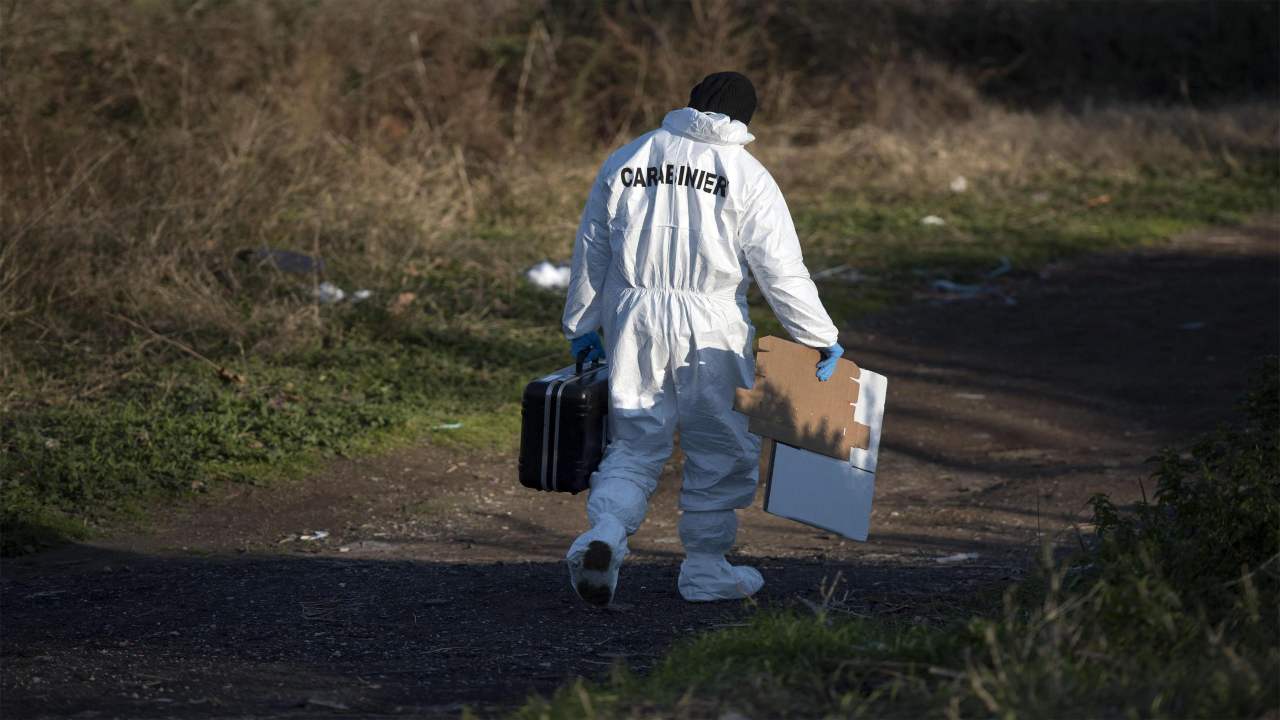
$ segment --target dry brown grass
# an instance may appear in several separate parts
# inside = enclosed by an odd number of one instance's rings
[[[907,195],[942,192],[956,175],[980,180],[990,188],[1016,189],[1042,183],[1069,182],[1088,177],[1136,179],[1144,169],[1170,171],[1238,164],[1240,160],[1280,146],[1280,119],[1274,105],[1261,102],[1202,112],[1187,108],[1116,107],[1085,114],[1056,111],[1014,111],[992,105],[973,107],[970,118],[929,128],[869,124],[847,129],[810,124],[811,132],[822,140],[804,144],[793,139],[806,133],[787,127],[791,141],[763,143],[757,152],[775,174],[794,189],[817,192],[827,189],[850,191],[869,186]]]
[[[6,338],[0,365],[12,374],[13,342],[112,342],[133,332],[116,314],[206,346],[267,351],[310,340],[318,326],[307,280],[258,283],[232,258],[242,248],[280,247],[319,254],[329,260],[329,275],[357,285],[388,286],[403,274],[449,261],[513,282],[519,268],[545,256],[565,257],[587,183],[605,148],[655,124],[705,72],[736,66],[752,73],[761,91],[757,152],[798,198],[870,187],[914,195],[935,193],[958,173],[998,188],[1099,173],[1132,177],[1145,168],[1232,162],[1237,155],[1280,147],[1274,104],[1245,104],[1211,111],[1118,107],[1092,112],[1014,111],[983,98],[975,75],[885,42],[850,57],[847,67],[807,68],[794,40],[783,43],[765,29],[788,12],[788,6],[699,0],[673,10],[652,6],[541,5],[514,0],[414,2],[109,2],[105,0],[17,1],[0,10],[0,227],[0,330]],[[820,7],[783,21],[815,42],[831,36]]]

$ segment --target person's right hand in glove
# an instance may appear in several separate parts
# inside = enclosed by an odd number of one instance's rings
[[[590,351],[585,360],[591,362],[605,358],[605,352],[602,341],[598,333],[593,331],[579,337],[570,340],[572,354],[575,359],[579,358],[584,350]]]
[[[823,358],[817,363],[816,376],[820,381],[825,382],[831,378],[836,368],[838,359],[843,355],[844,350],[840,344],[836,343],[828,348],[819,350]]]

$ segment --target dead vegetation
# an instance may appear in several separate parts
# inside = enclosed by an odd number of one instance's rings
[[[751,72],[761,91],[757,149],[796,202],[854,191],[913,197],[941,193],[957,174],[978,179],[993,192],[1096,176],[1132,178],[1154,171],[1237,168],[1251,156],[1275,152],[1280,134],[1273,102],[1250,101],[1203,83],[1208,99],[1231,101],[1208,108],[1182,84],[1184,97],[1142,99],[1121,66],[1116,89],[1081,75],[1072,81],[1098,93],[1097,110],[1053,99],[1054,85],[1046,80],[1035,104],[1003,102],[1010,77],[1025,75],[1026,53],[1043,55],[1035,13],[979,4],[954,13],[968,22],[1011,14],[1010,34],[1024,49],[992,45],[1001,64],[980,61],[982,32],[942,34],[947,12],[910,2],[879,5],[749,3],[699,0],[680,6],[648,3],[407,2],[135,2],[18,0],[0,9],[0,226],[0,375],[29,377],[48,352],[119,350],[135,329],[111,318],[119,315],[213,353],[257,354],[315,342],[325,323],[310,297],[314,278],[259,277],[234,258],[242,248],[287,248],[327,258],[327,276],[363,285],[394,286],[398,278],[459,268],[507,291],[529,262],[566,255],[585,185],[605,148],[657,123],[703,73],[732,66]],[[1220,25],[1267,18],[1268,9],[1223,8]],[[491,291],[468,308],[481,316],[510,299]],[[1237,48],[1200,72],[1231,68]],[[1191,20],[1153,11],[1172,27]],[[1065,35],[1042,46],[1067,53]]]

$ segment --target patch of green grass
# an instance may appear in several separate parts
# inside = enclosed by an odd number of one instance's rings
[[[1070,562],[1056,566],[1047,547],[1041,573],[1006,592],[1003,612],[956,619],[947,627],[921,627],[890,619],[848,618],[826,610],[816,614],[760,613],[743,627],[700,635],[679,645],[646,677],[617,669],[607,682],[575,682],[548,698],[534,697],[516,715],[525,720],[585,718],[717,718],[730,711],[753,717],[949,718],[1090,717],[1261,717],[1280,704],[1280,513],[1280,361],[1271,357],[1260,372],[1245,406],[1243,423],[1208,436],[1185,454],[1169,452],[1157,459],[1155,497],[1124,513],[1099,496],[1094,503],[1098,536]]]
[[[794,208],[797,229],[805,243],[812,270],[845,263],[887,281],[901,281],[916,272],[968,280],[994,268],[1003,256],[1017,269],[1036,269],[1051,261],[1088,253],[1157,243],[1196,226],[1236,223],[1280,204],[1280,168],[1274,158],[1260,158],[1241,169],[1223,168],[1150,175],[1132,179],[1107,178],[1045,181],[1042,190],[973,187],[968,192],[910,198],[888,197],[872,192],[855,196],[830,197]],[[921,220],[933,214],[946,222],[941,226],[922,225]]]
[[[898,717],[917,717],[929,710],[932,686],[959,673],[938,664],[952,661],[975,640],[964,626],[933,627],[855,619],[835,621],[831,616],[777,612],[760,612],[742,627],[704,634],[678,646],[647,676],[636,675],[618,666],[607,684],[590,684],[579,680],[550,699],[534,698],[515,715],[524,720],[554,720],[591,717],[717,717],[732,710],[750,717],[861,717],[875,703],[894,701]]]
[[[262,482],[279,475],[297,475],[325,456],[363,452],[424,436],[442,444],[509,452],[518,438],[518,402],[524,383],[547,365],[570,360],[554,333],[497,327],[486,330],[456,328],[448,333],[405,332],[391,341],[351,332],[336,346],[230,364],[230,368],[248,379],[241,385],[222,380],[209,365],[185,359],[134,376],[94,400],[17,409],[0,420],[0,524],[5,553],[26,551],[58,537],[82,537],[90,525],[143,499],[182,494],[211,481]]]

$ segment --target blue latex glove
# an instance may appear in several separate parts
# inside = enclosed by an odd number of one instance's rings
[[[816,367],[816,375],[819,380],[823,382],[828,381],[833,375],[837,365],[837,360],[844,354],[844,350],[840,344],[836,343],[828,348],[820,350],[822,358]]]
[[[570,340],[571,347],[571,351],[575,359],[579,357],[584,350],[591,350],[586,359],[587,362],[592,362],[596,360],[605,358],[605,352],[602,341],[598,333],[593,331],[579,337]]]

